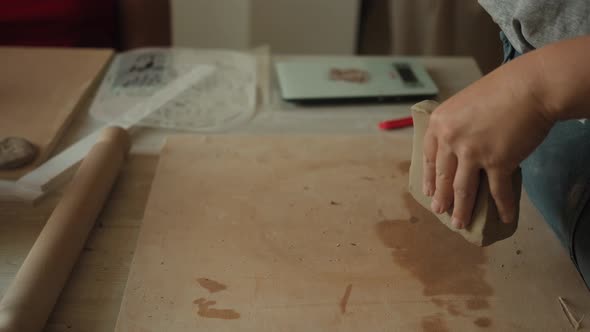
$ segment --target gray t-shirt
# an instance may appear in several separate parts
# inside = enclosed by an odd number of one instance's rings
[[[535,49],[560,40],[590,34],[590,0],[477,0],[480,4],[491,16],[500,27],[514,47],[521,53]]]

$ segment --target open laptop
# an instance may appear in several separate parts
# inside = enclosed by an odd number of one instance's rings
[[[342,57],[332,58],[312,58],[301,60],[290,60],[280,61],[275,64],[280,87],[281,97],[287,101],[302,103],[328,103],[351,102],[391,101],[413,100],[432,98],[438,94],[438,89],[422,64],[409,57],[374,58],[366,57],[350,58]]]

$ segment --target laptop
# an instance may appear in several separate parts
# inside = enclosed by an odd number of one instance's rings
[[[437,95],[439,91],[436,85],[422,64],[410,57],[373,58],[367,57],[350,58],[344,57],[336,58],[317,58],[301,60],[290,60],[280,61],[275,64],[280,88],[281,97],[286,101],[300,103],[325,103],[398,101],[428,99]]]

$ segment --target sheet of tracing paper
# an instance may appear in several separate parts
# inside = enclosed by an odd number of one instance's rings
[[[172,80],[182,75],[197,65],[206,64],[215,66],[215,72],[203,81],[196,84],[183,87],[184,91],[151,114],[138,124],[147,127],[203,132],[214,132],[226,130],[244,123],[251,119],[256,109],[256,95],[257,71],[256,56],[250,53],[224,50],[204,50],[177,48],[145,48],[126,52],[117,55],[110,66],[98,90],[93,103],[90,108],[90,113],[94,118],[104,121],[111,121],[147,97],[152,95]]]

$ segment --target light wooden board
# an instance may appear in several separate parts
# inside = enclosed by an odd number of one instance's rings
[[[81,139],[50,159],[40,166],[15,182],[0,180],[0,200],[21,200],[34,203],[50,191],[63,184],[72,174],[71,170],[75,168],[101,136],[107,127],[120,127],[129,131],[137,122],[149,115],[191,85],[196,84],[214,72],[214,67],[206,65],[198,65],[171,82],[158,92],[133,107],[123,114],[112,121],[103,125],[92,133]]]
[[[384,134],[363,136],[183,136],[171,138],[163,150],[148,202],[119,316],[116,331],[150,332],[155,331],[420,331],[561,331],[571,329],[557,301],[558,296],[565,297],[580,316],[590,310],[590,298],[565,251],[530,207],[522,209],[520,228],[514,237],[485,249],[473,246],[444,226],[409,198],[407,191],[407,172],[412,140]]]
[[[112,50],[102,49],[68,49],[0,47],[0,64],[2,71],[0,78],[0,136],[19,136],[28,139],[40,148],[40,153],[33,166],[37,165],[48,158],[65,129],[72,119],[75,113],[87,100],[91,92],[93,84],[97,80],[113,54]],[[26,167],[13,171],[0,171],[0,179],[16,179],[34,167]]]

